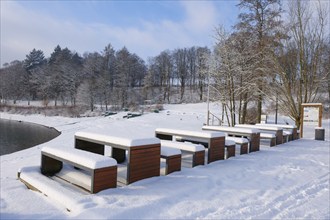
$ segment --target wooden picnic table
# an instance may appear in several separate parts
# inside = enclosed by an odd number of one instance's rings
[[[160,140],[157,138],[142,138],[138,139],[134,138],[125,138],[107,135],[103,135],[99,134],[84,132],[77,132],[75,135],[75,148],[88,151],[99,154],[104,155],[105,151],[105,145],[112,147],[112,157],[117,160],[117,163],[123,163],[127,157],[126,165],[127,167],[126,174],[124,178],[118,176],[118,181],[125,184],[129,184],[136,181],[147,178],[160,175]]]

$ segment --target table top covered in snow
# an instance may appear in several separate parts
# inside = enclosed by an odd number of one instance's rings
[[[219,131],[227,133],[238,134],[249,134],[260,133],[260,131],[258,129],[246,128],[231,127],[225,126],[203,126],[202,129],[205,130]]]
[[[200,131],[183,130],[179,129],[160,128],[157,128],[155,132],[159,134],[172,135],[176,136],[188,137],[186,136],[193,137],[204,138],[211,139],[209,138],[225,137],[225,134],[221,132]]]
[[[75,138],[80,140],[91,141],[95,143],[103,144],[111,146],[112,145],[121,146],[129,148],[131,147],[147,145],[160,144],[160,140],[157,138],[151,137],[153,138],[131,138],[127,137],[127,138],[120,137],[108,135],[99,134],[86,132],[76,132],[75,134]]]
[[[269,126],[257,125],[242,124],[238,124],[236,125],[235,126],[235,127],[242,128],[249,128],[261,130],[268,131],[279,131],[284,129],[280,127]]]

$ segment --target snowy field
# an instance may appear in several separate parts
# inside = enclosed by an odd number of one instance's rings
[[[29,149],[20,151],[12,154],[1,156],[1,219],[326,219],[330,219],[329,163],[330,157],[329,134],[329,119],[323,121],[323,126],[326,130],[326,141],[314,141],[314,128],[305,128],[305,138],[270,148],[265,145],[261,145],[261,151],[245,155],[236,155],[236,157],[193,168],[182,168],[182,172],[176,172],[166,176],[155,177],[139,181],[126,186],[105,190],[93,195],[88,194],[74,189],[65,191],[57,190],[50,192],[48,197],[40,193],[29,190],[17,178],[17,171],[23,167],[40,167],[40,149],[45,146],[73,148],[74,133],[78,131],[89,131],[123,137],[127,134],[131,137],[153,137],[155,129],[159,127],[195,130],[200,130],[206,118],[206,104],[184,104],[180,105],[164,105],[165,110],[158,113],[148,113],[136,118],[122,119],[126,113],[121,113],[108,117],[80,118],[48,117],[37,115],[24,116],[0,113],[1,118],[32,122],[54,127],[63,133],[49,142]],[[213,112],[219,107],[211,105]],[[51,189],[51,184],[46,187]]]

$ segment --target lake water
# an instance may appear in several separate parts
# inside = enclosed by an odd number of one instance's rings
[[[61,134],[55,129],[32,123],[15,121],[11,120],[0,119],[0,155],[10,154],[11,153],[32,147],[37,145],[49,141]]]

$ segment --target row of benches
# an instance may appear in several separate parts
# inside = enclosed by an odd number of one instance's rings
[[[160,128],[155,131],[155,138],[143,138],[133,139],[81,132],[75,133],[75,149],[71,148],[54,148],[46,147],[41,150],[41,173],[48,176],[52,176],[59,172],[62,168],[64,163],[69,164],[78,169],[80,169],[88,175],[87,181],[73,182],[88,190],[92,193],[96,193],[107,188],[112,188],[117,186],[117,181],[127,184],[143,179],[160,175],[160,162],[161,158],[165,160],[165,175],[181,170],[182,155],[187,155],[191,156],[191,167],[205,164],[205,156],[208,164],[214,161],[227,159],[235,155],[235,148],[237,144],[240,148],[240,155],[259,150],[261,133],[256,129],[249,129],[243,126],[234,128],[230,127],[208,126],[204,126],[202,131],[192,131]],[[126,171],[124,177],[119,177],[117,170],[118,163],[126,163]],[[111,146],[111,157],[105,157],[105,146]],[[205,147],[207,147],[207,156],[205,153]],[[65,179],[72,182],[72,178]],[[65,175],[60,178],[66,178]]]

